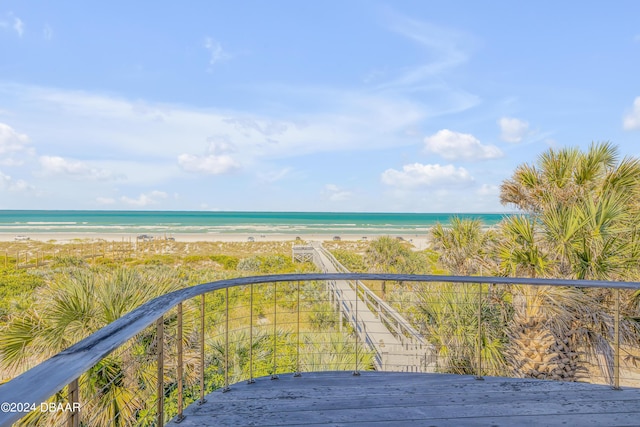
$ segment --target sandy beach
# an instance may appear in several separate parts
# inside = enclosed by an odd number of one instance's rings
[[[342,241],[368,241],[376,239],[382,235],[360,235],[346,234],[342,235],[326,234],[306,234],[302,233],[297,235],[272,233],[264,234],[234,233],[223,234],[215,233],[174,233],[170,235],[161,234],[149,236],[156,240],[175,239],[176,242],[248,242],[252,241],[259,242],[281,242],[288,241],[295,242],[298,237],[303,241],[333,241],[337,236]],[[13,233],[0,233],[0,242],[11,242],[16,243],[34,241],[61,244],[72,243],[81,241],[90,242],[94,241],[117,242],[137,242],[138,235],[126,233],[92,233],[70,232],[52,232],[48,233],[32,233],[20,235]],[[422,250],[428,248],[428,239],[426,234],[413,234],[409,235],[392,235],[413,244],[415,250]]]

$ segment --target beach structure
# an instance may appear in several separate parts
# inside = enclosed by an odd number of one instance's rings
[[[479,309],[478,322],[468,326],[478,337],[470,367],[473,375],[458,375],[429,372],[402,372],[388,364],[371,371],[360,356],[372,350],[370,340],[358,332],[345,338],[355,351],[355,357],[344,358],[336,370],[321,373],[305,364],[316,356],[333,357],[336,350],[317,345],[318,355],[302,353],[306,344],[324,340],[325,334],[318,332],[301,333],[301,314],[310,306],[302,304],[306,289],[317,283],[393,280],[411,283],[452,283],[461,290],[482,290],[481,284],[532,286],[569,286],[599,289],[615,297],[622,290],[640,290],[640,283],[496,277],[336,273],[313,273],[243,277],[198,285],[167,294],[150,301],[55,356],[0,386],[0,402],[13,402],[16,410],[0,411],[0,426],[9,426],[23,416],[39,416],[61,425],[111,425],[130,408],[140,424],[193,426],[216,425],[297,425],[306,424],[367,425],[374,423],[385,425],[629,425],[637,425],[640,418],[640,389],[629,387],[630,376],[622,361],[621,352],[638,352],[620,345],[619,311],[613,312],[613,365],[602,367],[612,372],[611,378],[591,377],[604,384],[571,383],[520,378],[488,377],[482,337],[483,324],[489,321]],[[145,387],[135,388],[127,398],[128,406],[95,406],[95,402],[126,380],[115,362],[132,350],[137,354],[143,344],[148,349],[140,355],[145,364]],[[239,292],[250,296],[261,287],[269,287],[274,301],[273,307],[253,307],[255,300],[249,297],[249,310],[234,315],[230,293]],[[355,329],[371,328],[372,324],[360,312],[373,301],[364,302],[358,289],[359,298],[351,299],[345,291],[341,302],[354,307],[349,317],[356,319]],[[270,331],[274,332],[268,357],[253,353],[253,342]],[[280,323],[299,330],[286,348],[275,339]],[[215,326],[219,345],[205,346],[206,329]],[[257,378],[252,374],[257,364],[270,366],[271,375]],[[291,310],[283,317],[276,313],[278,298],[286,300]],[[255,311],[271,317],[271,322],[258,327]],[[238,359],[239,337],[248,343],[244,356]],[[206,306],[215,300],[225,302],[211,313]],[[478,292],[478,309],[491,302]],[[215,377],[222,383],[217,391],[210,388]],[[205,323],[206,318],[216,318],[215,324]],[[436,371],[442,362],[436,359]],[[24,408],[36,411],[28,415]],[[394,362],[406,367],[405,361]]]
[[[316,262],[315,257],[318,255],[314,247],[310,245],[292,245],[292,262]]]

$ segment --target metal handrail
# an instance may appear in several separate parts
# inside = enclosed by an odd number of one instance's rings
[[[288,274],[245,277],[206,283],[165,294],[146,303],[79,342],[6,383],[0,386],[0,402],[18,402],[38,405],[78,378],[82,374],[137,334],[155,322],[180,303],[192,298],[217,290],[245,285],[279,282],[349,280],[377,280],[417,282],[447,282],[473,284],[489,283],[494,284],[517,284],[539,286],[568,286],[572,287],[640,290],[640,282],[594,281],[581,280],[469,276],[421,275],[357,273],[340,273],[332,274],[312,273],[310,274]],[[27,414],[4,412],[0,414],[0,426],[7,426]]]

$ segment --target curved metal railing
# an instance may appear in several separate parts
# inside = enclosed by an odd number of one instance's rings
[[[419,275],[352,273],[340,274],[292,274],[243,277],[198,285],[169,293],[148,302],[65,350],[0,386],[0,402],[12,402],[36,407],[66,388],[71,399],[77,399],[78,378],[138,334],[155,323],[158,327],[158,340],[162,339],[163,318],[170,310],[182,310],[182,303],[201,295],[203,310],[205,302],[204,295],[219,290],[227,290],[231,288],[247,285],[318,281],[353,280],[411,282],[447,282],[463,284],[478,284],[552,286],[613,289],[617,297],[619,289],[640,290],[640,282],[621,282],[497,277]],[[158,421],[148,425],[163,425],[164,419],[162,404],[164,394],[161,356],[158,363]],[[614,340],[616,353],[614,369],[615,378],[614,387],[618,387],[619,349],[618,306],[616,302],[616,324]],[[26,413],[18,411],[1,411],[0,416],[0,426],[7,426],[23,417]],[[77,411],[73,410],[68,413],[68,425],[79,425]],[[482,373],[482,355],[478,352],[478,376]],[[479,310],[478,324],[480,329],[483,318]],[[158,353],[162,356],[162,345],[158,345]],[[179,335],[177,341],[181,346],[183,341]],[[204,359],[204,341],[201,347]],[[356,372],[358,367],[356,358]]]

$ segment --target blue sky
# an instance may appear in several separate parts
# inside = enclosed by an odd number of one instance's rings
[[[1,1],[0,11],[0,209],[112,209],[431,212],[503,212],[511,209],[499,204],[499,185],[520,163],[533,161],[548,147],[577,146],[586,149],[592,141],[612,141],[623,155],[640,156],[640,2],[392,1],[255,1],[60,2]]]

